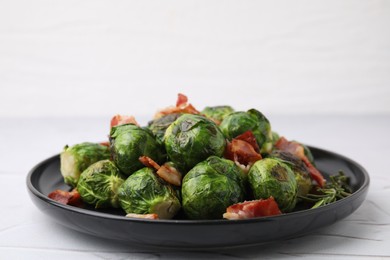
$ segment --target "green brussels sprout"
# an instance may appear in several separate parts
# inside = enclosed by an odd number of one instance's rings
[[[101,160],[89,166],[86,170],[81,173],[79,181],[77,185],[77,189],[83,201],[87,203],[95,206],[95,208],[105,208],[110,207],[117,208],[119,207],[118,194],[118,188],[122,185],[124,181],[124,177],[119,170],[112,161],[108,160]]]
[[[166,129],[178,118],[183,114],[179,113],[171,113],[173,114],[169,114],[162,117],[149,122],[148,124],[148,128],[150,129],[160,142],[162,142]]]
[[[294,209],[297,201],[297,185],[294,173],[289,166],[279,160],[271,158],[264,158],[264,159],[257,161],[250,169],[248,173],[248,180],[255,199],[266,199],[273,195],[281,211],[288,212]]]
[[[225,150],[226,142],[225,138],[218,126],[211,120],[203,116],[190,114],[184,114],[171,124],[166,131],[164,138],[164,141],[167,154],[171,161],[175,163],[182,172],[186,172],[199,162],[204,160],[212,155],[221,156]]]
[[[158,215],[160,219],[170,219],[174,217],[181,207],[181,205],[175,190],[167,183],[157,176],[152,168],[145,167],[130,175],[119,189],[119,199],[121,207],[127,213],[146,214],[150,214],[154,213]]]
[[[211,107],[205,107],[201,112],[201,114],[205,115],[205,116],[214,120],[220,122],[229,114],[235,111],[234,110],[231,106],[213,106]]]
[[[117,166],[125,175],[129,175],[139,169],[143,168],[144,166],[139,160],[139,156],[147,156],[149,157],[158,163],[162,162],[164,158],[164,154],[162,150],[162,147],[149,129],[142,128],[132,124],[124,124],[112,128],[110,134],[110,149],[112,158]]]
[[[223,120],[219,126],[225,136],[230,140],[248,131],[252,131],[260,148],[260,153],[270,153],[272,149],[272,135],[271,126],[269,121],[262,113],[255,109],[251,109],[246,112],[234,112],[226,116]]]
[[[220,219],[226,211],[227,206],[243,201],[245,196],[244,179],[244,175],[237,165],[232,161],[214,156],[211,156],[207,159],[199,163],[186,174],[183,179],[182,190],[182,206],[184,211],[188,218],[193,219]]]
[[[110,152],[107,146],[96,143],[84,142],[70,147],[66,145],[60,155],[60,170],[63,177],[65,183],[73,187],[76,187],[81,173],[89,166],[94,163],[98,161],[110,158]]]
[[[302,196],[306,196],[308,194],[312,187],[312,182],[309,171],[304,162],[299,158],[290,153],[281,151],[274,151],[273,153],[268,156],[271,158],[277,159],[287,164],[293,171],[295,175],[295,180],[296,178],[298,192],[297,193],[298,197]]]

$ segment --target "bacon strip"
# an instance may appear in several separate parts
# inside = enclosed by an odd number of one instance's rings
[[[254,149],[257,153],[260,153],[260,149],[256,140],[256,138],[253,133],[253,132],[249,130],[234,138],[235,139],[242,140],[250,144]]]
[[[317,183],[321,188],[324,187],[326,181],[322,174],[312,165],[307,157],[304,153],[304,149],[302,145],[298,143],[293,141],[288,141],[286,138],[282,137],[275,143],[275,148],[276,148],[283,151],[288,152],[298,157],[302,160],[309,170],[310,175],[312,179],[316,181]]]
[[[186,95],[179,93],[178,94],[178,99],[177,97],[176,107],[179,107],[184,105],[185,106],[188,102],[188,97]]]
[[[157,171],[156,173],[167,182],[176,186],[181,186],[182,182],[182,174],[175,168],[167,163],[166,163],[160,167]]]
[[[246,166],[251,165],[257,161],[262,159],[255,137],[251,131],[248,131],[232,139],[232,141],[227,144],[225,151],[225,158],[232,160],[237,164]]]
[[[117,114],[118,115],[113,116],[110,123],[110,128],[114,127],[115,126],[131,123],[135,124],[135,125],[139,126],[139,125],[135,119],[134,116],[121,115]]]
[[[160,110],[155,114],[154,119],[157,119],[169,114],[176,113],[196,114],[200,114],[200,113],[192,104],[188,103],[188,98],[184,94],[178,93],[178,98],[176,102],[176,106],[171,106]]]
[[[159,219],[158,215],[153,213],[151,214],[142,214],[130,213],[126,215],[126,217],[133,218],[152,219]]]
[[[155,162],[154,160],[147,156],[141,156],[140,158],[139,156],[139,161],[147,167],[153,168],[157,170],[161,169],[160,168],[160,165]]]
[[[223,218],[232,220],[235,219],[248,219],[258,217],[273,216],[282,214],[276,202],[272,196],[267,199],[263,199],[248,201],[243,202],[232,205],[227,208],[226,213],[223,214]]]
[[[109,147],[110,146],[110,142],[108,141],[103,141],[98,144]]]
[[[62,204],[66,205],[70,205],[78,207],[83,207],[83,203],[81,199],[81,197],[78,191],[75,189],[69,192],[70,191],[59,190],[59,189],[52,192],[48,195],[49,198],[54,200]]]
[[[182,180],[182,174],[174,167],[168,163],[165,163],[161,166],[154,161],[154,160],[149,157],[145,156],[138,157],[142,164],[144,164],[146,167],[150,167],[155,169],[158,176],[163,179],[167,182],[173,185],[177,186],[181,186]]]

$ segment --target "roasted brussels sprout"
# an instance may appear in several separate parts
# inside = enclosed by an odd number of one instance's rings
[[[270,158],[266,158],[256,162],[250,169],[248,173],[248,180],[254,196],[257,199],[266,199],[273,196],[282,212],[288,212],[294,209],[297,199],[297,185],[294,173],[288,165],[276,159]]]
[[[180,113],[171,113],[173,114],[164,115],[164,116],[149,122],[148,125],[148,127],[158,139],[161,143],[163,140],[163,139],[166,129],[178,118],[183,114]]]
[[[148,156],[158,163],[162,162],[164,158],[162,147],[151,132],[150,130],[139,127],[133,124],[124,124],[112,128],[110,134],[110,148],[112,159],[120,170],[126,175],[130,175],[137,170],[142,168],[143,164],[139,160],[139,156]]]
[[[245,182],[244,175],[238,167],[232,161],[215,156],[211,156],[204,161],[199,163],[186,174],[183,179],[182,190],[182,204],[184,211],[188,218],[193,219],[220,219],[228,206],[243,201],[245,194]]]
[[[175,216],[181,207],[176,191],[167,183],[157,176],[152,168],[145,167],[130,175],[119,189],[119,199],[121,207],[128,213],[145,214],[157,214],[160,219],[170,219]]]
[[[118,189],[124,181],[124,177],[119,170],[112,161],[108,160],[101,160],[89,166],[86,170],[81,173],[79,181],[77,185],[77,189],[83,201],[87,203],[95,206],[95,208],[103,208],[112,207],[117,208],[119,207],[118,196]]]
[[[60,156],[60,170],[63,177],[65,183],[73,187],[76,187],[78,181],[81,173],[89,166],[94,163],[101,160],[110,158],[110,152],[108,147],[97,143],[84,142],[70,147],[66,145]]]
[[[217,122],[221,122],[226,116],[235,111],[234,110],[231,106],[212,106],[210,107],[205,107],[201,112],[202,114],[211,119]]]
[[[199,115],[185,114],[180,117],[167,128],[164,138],[164,141],[167,154],[171,161],[175,163],[182,172],[185,173],[199,162],[204,160],[212,155],[222,156],[226,145],[226,141],[224,136],[216,124],[211,120]]]
[[[219,126],[225,136],[230,140],[239,135],[247,131],[252,131],[260,148],[260,153],[270,153],[272,149],[272,134],[270,122],[268,120],[262,113],[255,109],[251,109],[246,112],[235,112],[230,114],[225,117]]]
[[[312,187],[312,182],[308,168],[306,166],[303,161],[299,158],[290,153],[281,151],[275,151],[268,157],[272,158],[277,159],[285,163],[293,170],[297,184],[298,193],[298,197],[301,196],[305,196],[308,194]]]

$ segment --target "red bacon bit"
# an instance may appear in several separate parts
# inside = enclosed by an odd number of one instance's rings
[[[188,102],[188,100],[187,96],[183,95],[185,94],[178,93],[178,98],[176,103],[176,107],[179,107],[183,105],[185,106]]]
[[[142,157],[139,157],[140,162],[146,166],[147,167],[153,168],[156,170],[156,174],[161,178],[167,182],[173,185],[177,186],[181,186],[182,178],[182,174],[175,168],[167,163],[166,163],[161,166],[154,161],[154,160],[149,157],[145,156],[140,156]]]
[[[255,151],[255,149],[247,142],[241,140],[235,139],[233,139],[231,143],[227,147],[231,150],[227,153],[229,154],[233,154],[233,158],[227,158],[233,160],[245,165],[252,164],[257,161],[261,159],[262,159],[261,155]]]
[[[283,151],[288,152],[300,158],[305,164],[308,167],[311,178],[318,184],[321,188],[324,187],[326,181],[322,174],[312,165],[307,157],[304,153],[304,149],[303,146],[298,143],[293,141],[288,141],[286,138],[282,137],[274,144],[276,148]]]
[[[113,116],[111,120],[110,125],[111,128],[115,126],[131,123],[135,124],[135,125],[139,126],[139,125],[135,119],[134,116],[121,115],[117,114],[118,115]]]
[[[140,158],[139,156],[139,161],[147,167],[154,168],[154,169],[158,170],[160,169],[160,165],[155,162],[154,160],[149,157],[145,156],[141,156]]]
[[[49,198],[54,200],[62,204],[66,205],[70,205],[78,207],[83,207],[83,203],[81,199],[81,197],[79,193],[76,189],[71,190],[70,192],[61,190],[56,190],[52,192],[48,195]]]
[[[109,147],[110,146],[110,142],[108,141],[103,141],[105,142],[101,142],[98,144]]]
[[[188,98],[184,94],[178,93],[178,98],[176,102],[176,106],[171,106],[158,111],[155,115],[154,118],[156,119],[169,114],[176,113],[196,114],[201,114],[198,110],[197,111],[193,105],[188,103]]]
[[[243,134],[233,139],[227,145],[225,151],[225,158],[229,159],[233,161],[237,164],[246,166],[251,165],[257,161],[263,159],[259,152],[259,148],[256,141],[255,137],[251,131],[248,131]]]
[[[178,112],[190,114],[200,114],[200,113],[192,104],[188,104],[182,108],[180,108]]]
[[[260,151],[260,149],[256,140],[256,138],[253,133],[253,132],[249,130],[234,138],[235,139],[242,140],[250,144],[258,154]]]
[[[152,219],[159,219],[158,215],[153,213],[151,214],[142,214],[130,213],[126,215],[126,217],[133,218]]]
[[[309,172],[313,180],[315,180],[320,187],[323,188],[325,184],[326,180],[325,179],[319,170],[312,165],[307,157],[305,156],[306,157],[302,158],[303,161],[309,170]]]
[[[275,147],[280,150],[291,153],[298,157],[302,159],[304,156],[305,158],[304,150],[303,146],[296,142],[290,141],[289,141],[284,137],[280,137],[276,143],[275,142]]]
[[[182,175],[176,168],[172,166],[167,163],[166,163],[160,167],[157,171],[156,173],[163,179],[169,183],[174,185],[177,186],[181,186],[182,182]]]
[[[282,214],[276,202],[272,196],[267,199],[258,199],[260,200],[247,201],[229,206],[226,211],[227,212],[223,214],[223,218],[232,220],[235,219],[247,219],[259,217],[272,216],[278,215]]]

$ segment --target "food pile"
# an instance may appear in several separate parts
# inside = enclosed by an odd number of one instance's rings
[[[71,146],[66,146],[60,155],[61,171],[65,183],[70,186],[70,191],[56,190],[47,196],[52,199],[64,204],[80,207],[90,205],[97,209],[106,208],[122,208],[127,217],[138,218],[163,219],[182,218],[195,220],[206,219],[244,219],[278,215],[298,210],[297,204],[304,204],[306,208],[322,206],[349,195],[351,191],[347,184],[348,178],[341,173],[327,182],[315,165],[314,159],[308,147],[296,141],[290,141],[271,130],[270,122],[260,111],[253,109],[246,111],[235,111],[231,106],[221,106],[207,107],[200,111],[190,104],[186,96],[179,93],[176,105],[158,111],[147,126],[140,126],[133,116],[116,115],[111,119],[109,138],[108,142],[98,143],[85,142]]]

